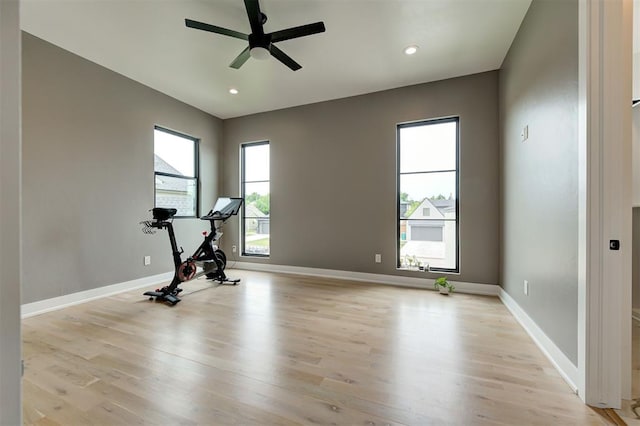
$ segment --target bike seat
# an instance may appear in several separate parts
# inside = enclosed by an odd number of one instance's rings
[[[169,219],[176,215],[177,211],[177,209],[173,208],[154,208],[152,209],[153,217],[155,220],[159,220],[161,221]]]

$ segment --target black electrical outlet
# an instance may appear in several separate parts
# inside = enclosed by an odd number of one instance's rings
[[[619,250],[620,248],[620,241],[618,240],[610,240],[609,245],[610,250]]]

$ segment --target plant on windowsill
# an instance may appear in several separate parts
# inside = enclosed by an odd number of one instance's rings
[[[416,255],[412,256],[413,263],[414,267],[414,269],[419,270],[419,267],[421,263],[418,259]]]
[[[455,286],[449,282],[447,278],[445,277],[439,277],[441,278],[437,278],[434,282],[434,288],[438,290],[440,294],[442,294],[447,295],[455,290]]]
[[[407,269],[412,269],[413,267],[413,258],[411,256],[407,255],[406,258]]]

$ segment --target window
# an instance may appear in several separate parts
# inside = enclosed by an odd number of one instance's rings
[[[154,167],[155,189],[155,207],[173,208],[177,209],[176,217],[196,217],[198,213],[199,202],[198,197],[198,139],[155,126],[154,131]]]
[[[242,236],[242,254],[250,256],[269,256],[270,251],[270,152],[269,141],[245,144],[241,148],[241,194],[245,201],[242,208],[241,232]]]
[[[432,270],[447,272],[459,272],[458,203],[459,173],[458,164],[459,118],[448,118],[397,125],[397,210],[398,214],[397,229],[397,267],[409,269],[428,266]]]

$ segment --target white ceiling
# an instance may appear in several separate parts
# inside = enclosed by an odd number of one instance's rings
[[[259,61],[250,58],[239,70],[227,67],[246,46],[246,41],[184,27],[184,19],[188,18],[250,34],[250,28],[242,0],[22,0],[21,21],[25,31],[220,118],[227,118],[350,96],[491,70],[499,68],[532,0],[260,0],[261,9],[269,17],[264,30],[269,32],[323,20],[327,29],[324,33],[277,43],[278,47],[303,66],[301,70],[293,72],[274,59]],[[413,44],[421,46],[414,56],[403,55],[403,48]],[[232,86],[241,92],[232,96],[228,91]]]

